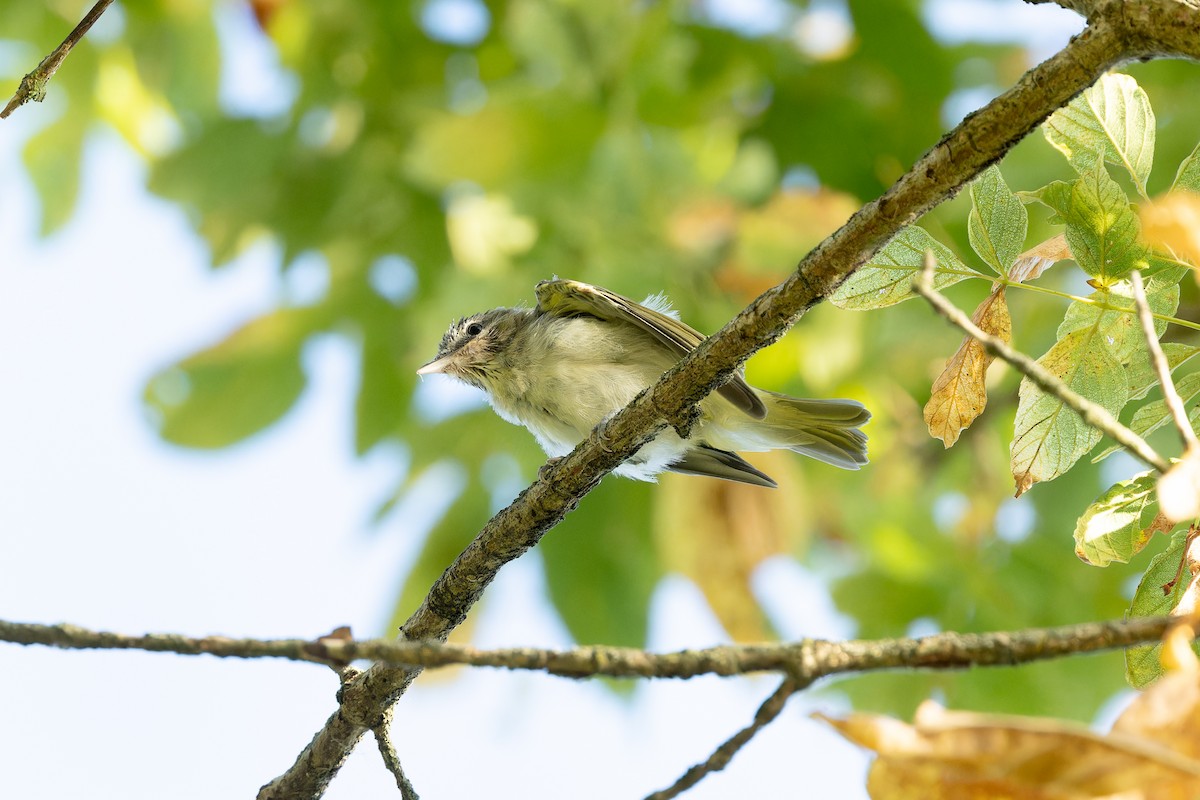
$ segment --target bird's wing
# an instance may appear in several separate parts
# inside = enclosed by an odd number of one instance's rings
[[[571,280],[557,279],[537,283],[535,290],[539,310],[557,316],[589,315],[605,321],[626,322],[633,324],[650,334],[679,357],[686,355],[706,338],[696,330],[672,317],[602,288]],[[748,415],[760,420],[766,416],[766,409],[759,397],[739,373],[718,390],[722,396]]]
[[[767,475],[754,467],[735,453],[716,449],[703,444],[687,451],[682,458],[668,466],[667,470],[678,473],[712,477],[769,488],[777,488],[776,482]]]

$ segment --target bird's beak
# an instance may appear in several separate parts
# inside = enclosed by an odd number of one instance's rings
[[[419,368],[415,373],[419,375],[426,375],[438,373],[445,373],[452,360],[452,355],[447,355],[430,361]]]

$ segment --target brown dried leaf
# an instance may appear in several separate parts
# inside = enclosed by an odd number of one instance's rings
[[[879,753],[867,780],[872,800],[904,800],[954,798],[1018,798],[1022,800],[1080,800],[1102,798],[1126,800],[1162,800],[1200,795],[1200,762],[1150,738],[1121,731],[1101,736],[1080,725],[1054,720],[948,712],[929,702],[921,706],[912,727],[886,717],[856,713],[842,721],[815,714],[853,741]]]
[[[1200,760],[1200,679],[1195,671],[1175,671],[1167,674],[1138,696],[1113,724],[1113,732],[1135,737],[1160,744],[1186,757]],[[1188,645],[1188,651],[1194,664],[1195,656]]]
[[[1185,191],[1175,191],[1143,204],[1139,208],[1143,240],[1157,251],[1175,255],[1200,266],[1200,195]]]
[[[1061,233],[1041,243],[1021,254],[1014,263],[1009,272],[1009,277],[1013,280],[1019,282],[1036,279],[1048,268],[1059,261],[1069,259],[1073,257],[1066,240],[1065,233]]]
[[[987,369],[993,358],[979,342],[970,337],[965,337],[962,343],[933,384],[931,396],[924,409],[924,418],[931,435],[942,440],[948,449],[956,442],[962,430],[968,427],[984,410],[987,400],[985,379]],[[1011,318],[1007,305],[1004,286],[997,286],[975,311],[973,320],[977,326],[1007,342],[1011,341]]]

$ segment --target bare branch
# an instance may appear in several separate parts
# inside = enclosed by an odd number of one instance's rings
[[[1151,361],[1163,391],[1165,402],[1186,449],[1190,450],[1200,446],[1187,415],[1185,407],[1171,377],[1170,368],[1159,342],[1140,271],[1135,269],[1131,274],[1133,296],[1142,330],[1146,340]]]
[[[762,672],[781,672],[798,678],[802,688],[815,680],[832,675],[897,668],[951,669],[1016,664],[1145,643],[1160,638],[1169,618],[1137,618],[1124,620],[1017,631],[970,634],[944,633],[918,639],[855,640],[843,642],[807,639],[792,643],[731,645],[658,654],[631,648],[587,646],[562,651],[527,648],[484,650],[458,644],[380,640],[356,641],[338,638],[261,640],[220,637],[191,638],[175,634],[151,634],[136,636],[90,630],[70,625],[45,625],[0,621],[0,641],[75,649],[137,649],[155,652],[247,658],[279,658],[336,665],[345,690],[354,685],[359,676],[349,662],[362,659],[412,667],[435,668],[456,665],[539,671],[568,678],[603,677],[682,679],[704,675],[733,676]]]
[[[932,252],[926,254],[925,268],[913,281],[914,290],[928,301],[939,314],[982,344],[987,351],[1007,362],[1044,391],[1056,397],[1081,416],[1086,423],[1114,439],[1147,465],[1164,473],[1170,468],[1170,463],[1150,447],[1146,441],[1123,424],[1106,409],[1073,391],[1035,360],[1011,347],[1001,339],[983,331],[970,320],[965,313],[952,304],[933,288],[932,277],[935,262]]]
[[[630,457],[670,421],[686,421],[691,407],[729,379],[751,354],[779,339],[802,314],[824,298],[904,227],[955,193],[1106,71],[1128,61],[1157,57],[1200,57],[1200,37],[1194,36],[1200,15],[1195,0],[1148,0],[1135,4],[1108,2],[1090,17],[1088,26],[1061,51],[1023,75],[1017,84],[961,123],[928,152],[881,197],[860,209],[844,226],[808,254],[785,282],[763,294],[715,335],[706,340],[627,407],[592,432],[572,453],[551,467],[511,504],[496,515],[439,579],[401,630],[405,639],[444,639],[463,619],[502,566],[534,546],[603,476]],[[420,669],[375,665],[345,689],[343,702],[289,769],[259,791],[263,800],[319,797],[361,737],[403,693]]]
[[[391,720],[391,714],[387,713],[384,721],[372,729],[379,751],[386,767],[394,775],[402,800],[419,800],[419,796],[404,772],[393,744],[390,739],[388,730]]]
[[[737,753],[760,731],[776,719],[783,709],[787,701],[800,687],[794,679],[789,677],[764,701],[755,714],[753,722],[719,746],[707,760],[691,767],[671,786],[647,796],[646,800],[669,800],[678,796],[698,783],[709,774],[723,770]]]
[[[98,0],[84,17],[59,46],[40,62],[35,69],[23,77],[14,95],[0,114],[0,119],[6,118],[17,108],[30,101],[41,102],[46,97],[46,85],[60,67],[67,56],[100,17],[113,0]]]

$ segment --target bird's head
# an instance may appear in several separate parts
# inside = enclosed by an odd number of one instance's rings
[[[436,357],[416,370],[419,375],[443,373],[481,389],[489,389],[490,377],[498,367],[501,357],[512,341],[526,312],[519,309],[501,308],[475,314],[453,323],[442,338]]]

